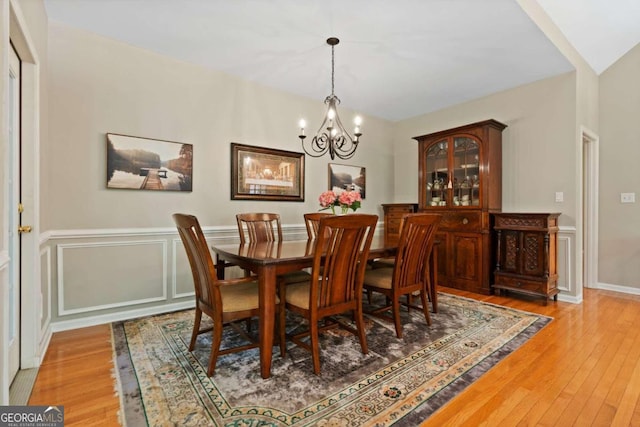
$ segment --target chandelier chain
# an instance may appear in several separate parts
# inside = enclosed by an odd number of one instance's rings
[[[331,95],[334,96],[335,96],[334,91],[334,73],[335,67],[334,62],[335,64],[334,53],[334,45],[331,46],[332,52],[332,60],[331,67],[332,71],[331,76]]]

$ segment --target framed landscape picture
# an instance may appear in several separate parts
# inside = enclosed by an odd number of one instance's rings
[[[231,200],[264,200],[287,201],[304,201],[304,154],[302,153],[231,143]]]
[[[192,180],[193,146],[190,144],[124,135],[111,133],[107,133],[107,188],[166,191],[192,191]]]
[[[364,167],[338,164],[329,164],[329,190],[331,190],[338,194],[345,190],[352,191],[358,191],[360,194],[362,199],[365,199],[366,193],[366,168]]]

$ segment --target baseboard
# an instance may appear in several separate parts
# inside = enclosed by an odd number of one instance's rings
[[[119,312],[101,315],[97,315],[62,321],[53,322],[51,325],[52,332],[57,332],[92,326],[108,323],[164,313],[192,308],[195,306],[194,300],[184,302],[171,304]]]
[[[598,282],[595,288],[596,289],[613,291],[627,294],[636,295],[640,295],[640,288],[636,288],[632,287],[617,285]]]

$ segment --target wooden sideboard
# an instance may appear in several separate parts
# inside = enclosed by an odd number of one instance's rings
[[[384,215],[384,239],[385,245],[397,245],[400,234],[400,226],[402,217],[404,214],[417,212],[418,208],[418,203],[394,203],[392,204],[382,204]]]
[[[560,213],[494,213],[494,228],[496,243],[496,264],[494,274],[494,283],[492,288],[501,291],[512,291],[525,294],[543,297],[546,303],[551,296],[556,300],[559,291],[557,285],[558,278],[557,269],[557,242],[558,220]]]

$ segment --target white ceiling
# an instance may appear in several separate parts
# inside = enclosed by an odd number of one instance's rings
[[[569,71],[574,69],[514,0],[142,0],[45,0],[49,19],[89,31],[158,53],[221,71],[305,97],[322,100],[331,92],[331,51],[325,40],[333,35],[342,41],[335,49],[335,93],[345,106],[360,112],[395,121],[414,116]],[[600,73],[640,41],[640,0],[537,0],[594,70]]]

